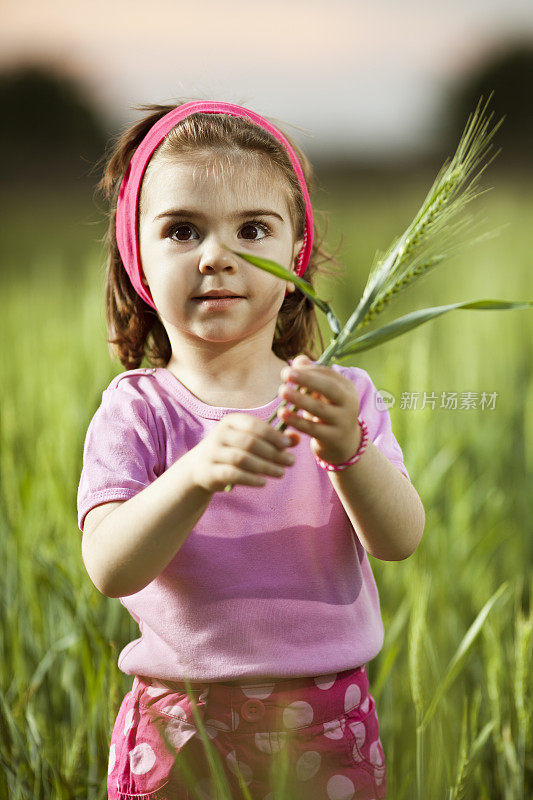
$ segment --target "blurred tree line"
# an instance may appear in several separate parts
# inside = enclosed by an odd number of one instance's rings
[[[118,133],[91,102],[83,88],[67,75],[56,73],[45,66],[27,65],[0,71],[0,106],[3,112],[3,124],[0,128],[0,165],[4,188],[15,183],[22,186],[36,184],[54,186],[62,182],[95,184],[99,174],[96,165],[103,155],[110,138]],[[474,110],[481,95],[485,98],[494,93],[488,110],[494,111],[493,123],[505,115],[505,120],[494,139],[494,149],[503,148],[491,168],[532,171],[531,146],[533,142],[533,104],[531,100],[533,81],[533,44],[527,43],[509,43],[474,73],[462,77],[460,83],[449,90],[439,127],[441,136],[434,139],[435,155],[430,160],[439,167],[444,159],[443,154],[453,153],[469,114]],[[411,170],[418,165],[407,164],[403,158],[399,170]],[[351,171],[348,165],[340,165],[338,170],[346,176]],[[354,171],[365,170],[364,165],[353,164]],[[322,180],[321,165],[317,165],[317,173]],[[388,163],[387,171],[389,178],[391,167]]]
[[[87,96],[83,88],[68,75],[57,73],[44,66],[31,64],[11,68],[0,73],[0,106],[4,123],[0,128],[0,163],[3,182],[23,185],[70,182],[87,179],[91,169],[104,151],[106,142],[113,131],[107,129],[106,122]]]
[[[444,145],[453,146],[458,140],[458,134],[463,129],[469,114],[474,110],[480,97],[488,98],[494,92],[488,110],[494,112],[491,125],[505,115],[504,122],[495,135],[494,147],[503,149],[494,163],[505,168],[518,168],[531,171],[533,164],[532,150],[533,138],[533,42],[516,42],[507,44],[476,71],[466,76],[450,91],[442,119],[442,133]]]

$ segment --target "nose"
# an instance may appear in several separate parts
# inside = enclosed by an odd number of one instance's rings
[[[212,272],[225,271],[229,270],[233,272],[237,267],[238,263],[238,259],[224,244],[220,237],[215,235],[206,237],[201,252],[199,263],[199,268],[201,272]]]

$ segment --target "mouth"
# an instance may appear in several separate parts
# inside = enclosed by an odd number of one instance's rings
[[[210,296],[206,297],[201,297],[193,298],[193,301],[207,309],[217,310],[218,309],[223,309],[231,307],[245,298],[238,296],[223,296],[225,297]]]
[[[206,300],[237,299],[244,299],[240,296],[233,295],[223,296],[212,295],[208,295],[206,296],[201,296],[193,298],[195,300]]]

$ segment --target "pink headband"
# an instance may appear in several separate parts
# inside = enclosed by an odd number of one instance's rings
[[[123,264],[137,293],[153,308],[157,310],[149,291],[143,284],[138,241],[138,199],[142,178],[147,165],[155,149],[171,129],[184,118],[195,113],[222,113],[246,118],[265,129],[284,145],[299,181],[305,203],[306,213],[306,221],[304,233],[304,242],[299,255],[296,274],[301,277],[308,265],[313,242],[313,217],[311,204],[302,169],[295,152],[283,134],[275,127],[261,116],[243,107],[226,102],[196,101],[183,104],[169,112],[155,123],[138,146],[129,164],[121,183],[117,202],[116,221],[116,239]]]

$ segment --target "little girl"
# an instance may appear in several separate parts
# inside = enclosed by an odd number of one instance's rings
[[[111,738],[107,783],[109,799],[181,800],[217,797],[196,720],[199,712],[234,797],[243,797],[239,774],[253,800],[283,800],[272,792],[272,758],[286,752],[290,800],[369,800],[386,796],[385,762],[374,699],[370,693],[365,664],[381,651],[384,636],[378,593],[366,552],[383,560],[404,560],[416,549],[424,528],[424,509],[409,477],[385,407],[365,369],[317,365],[309,348],[317,323],[313,305],[299,289],[234,254],[236,250],[272,259],[312,284],[319,255],[330,257],[317,245],[308,187],[312,168],[299,147],[266,119],[244,107],[222,102],[193,101],[174,106],[144,106],[150,113],[118,138],[99,186],[111,197],[106,304],[109,338],[125,368],[106,388],[86,434],[77,502],[84,565],[93,583],[105,596],[118,598],[139,625],[141,636],[122,649],[117,667],[135,678],[120,707]],[[266,422],[286,398],[277,428]],[[146,353],[153,367],[139,369]]]

